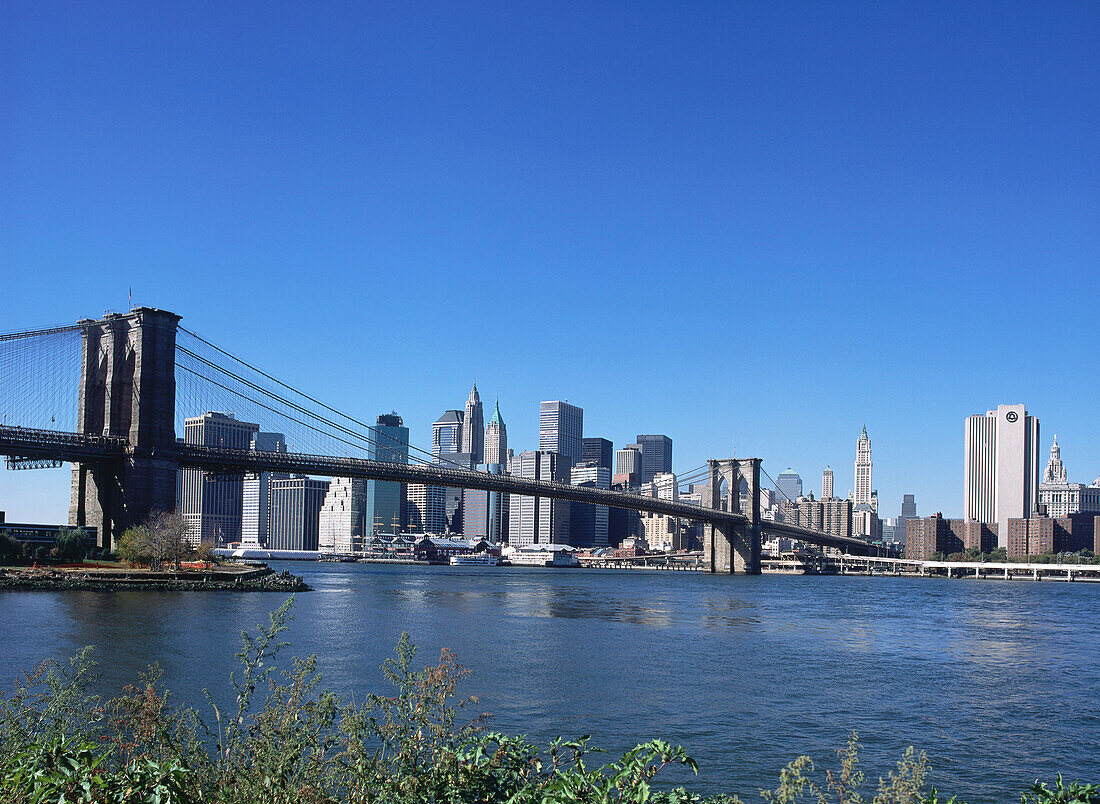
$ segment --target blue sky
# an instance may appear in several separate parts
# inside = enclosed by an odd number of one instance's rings
[[[841,494],[851,487],[856,436],[868,424],[883,515],[896,515],[903,492],[916,492],[919,511],[961,514],[963,419],[1004,402],[1023,402],[1042,420],[1043,454],[1057,431],[1071,480],[1087,482],[1100,473],[1095,360],[1100,209],[1100,6],[1094,3],[845,4],[765,3],[54,4],[10,2],[0,7],[0,330],[14,330],[90,317],[134,303],[176,310],[190,329],[356,415],[398,410],[422,446],[438,413],[461,405],[475,377],[488,406],[498,396],[516,450],[536,446],[538,400],[564,397],[585,408],[585,432],[626,444],[639,432],[668,432],[680,471],[719,455],[761,456],[772,476],[792,465],[815,490],[828,463]],[[65,473],[0,472],[0,505],[11,519],[63,519],[68,505]]]

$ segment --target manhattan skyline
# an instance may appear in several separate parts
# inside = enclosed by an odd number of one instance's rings
[[[1086,3],[954,10],[949,20],[929,9],[835,6],[466,9],[458,5],[350,10],[200,6],[178,13],[155,7],[51,9],[14,2],[0,10],[4,161],[0,181],[0,250],[6,282],[0,306],[4,331],[72,321],[139,303],[174,310],[188,327],[365,420],[396,409],[423,447],[441,411],[461,408],[472,384],[501,407],[515,451],[538,448],[538,402],[561,398],[585,409],[584,434],[626,445],[639,433],[667,433],[675,443],[675,472],[730,454],[762,457],[772,477],[790,465],[812,489],[827,464],[834,467],[838,497],[853,487],[854,443],[864,422],[874,443],[874,476],[882,517],[897,516],[903,493],[914,493],[921,513],[962,514],[964,419],[1002,404],[1021,403],[1042,422],[1040,453],[1058,432],[1070,481],[1087,483],[1100,474],[1100,434],[1091,416],[1100,381],[1083,360],[1042,363],[1050,347],[1092,344],[1094,295],[1089,284],[1099,247],[1097,10]],[[0,472],[0,495],[11,519],[65,519],[67,472]]]

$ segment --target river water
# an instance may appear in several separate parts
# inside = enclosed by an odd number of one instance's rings
[[[753,799],[760,787],[774,787],[779,767],[802,753],[835,767],[832,752],[858,730],[868,776],[882,776],[909,744],[929,752],[935,785],[975,803],[1012,800],[1037,777],[1100,778],[1100,585],[1079,583],[851,577],[727,577],[695,573],[293,563],[284,567],[304,576],[316,591],[297,595],[289,637],[294,655],[317,654],[327,686],[347,696],[387,690],[379,668],[405,630],[418,647],[417,664],[431,663],[448,646],[473,673],[460,691],[479,698],[477,710],[494,714],[493,728],[544,742],[558,735],[592,734],[596,745],[619,752],[653,736],[684,744],[701,765],[700,777],[683,782],[702,792],[734,792]],[[9,690],[19,669],[29,669],[45,657],[67,658],[84,645],[96,645],[100,691],[113,694],[156,660],[178,700],[202,707],[204,686],[224,700],[242,629],[251,629],[284,599],[277,593],[125,592],[0,592],[0,689]]]

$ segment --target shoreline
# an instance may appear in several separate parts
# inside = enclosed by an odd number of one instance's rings
[[[130,589],[174,591],[232,591],[249,592],[260,591],[297,592],[311,590],[302,577],[294,575],[287,571],[277,573],[268,566],[257,567],[227,568],[154,572],[144,569],[129,569],[86,567],[57,568],[47,567],[12,567],[0,568],[0,590],[27,591],[83,591],[87,590],[114,591]]]

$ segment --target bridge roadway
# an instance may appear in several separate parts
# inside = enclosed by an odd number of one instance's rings
[[[177,442],[169,454],[145,452],[144,457],[169,459],[184,467],[224,474],[274,472],[335,477],[350,477],[458,488],[478,489],[526,496],[551,498],[661,514],[723,526],[748,526],[749,518],[741,513],[703,507],[688,503],[622,492],[460,469],[327,456],[229,449],[186,444]],[[6,426],[0,426],[0,455],[52,459],[83,463],[119,461],[136,454],[126,439]],[[864,541],[765,520],[761,522],[762,531],[769,534],[837,548],[856,554],[865,554],[870,546]]]

